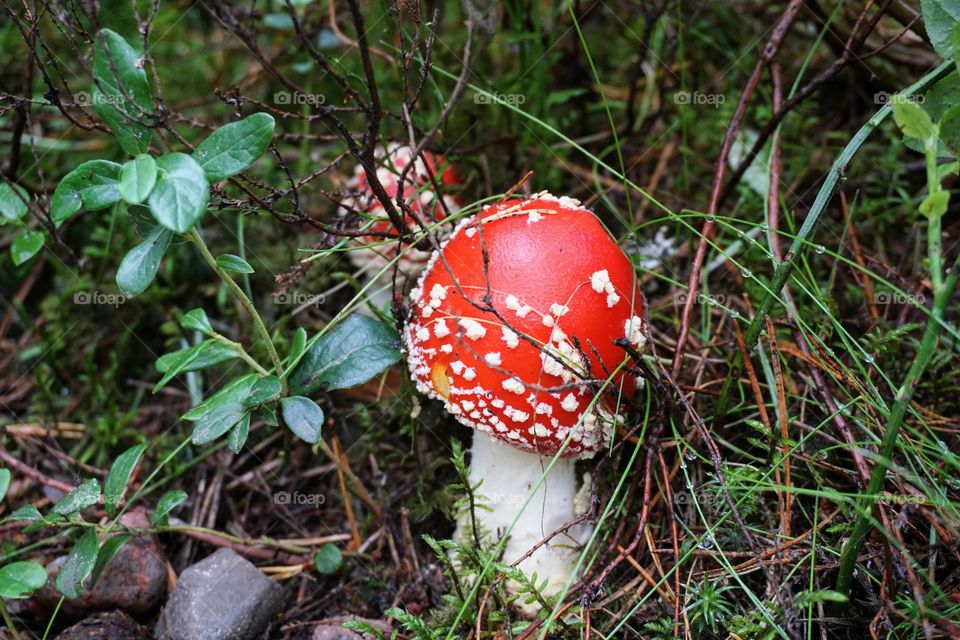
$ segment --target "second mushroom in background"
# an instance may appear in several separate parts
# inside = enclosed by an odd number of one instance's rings
[[[401,246],[397,240],[386,236],[399,233],[371,188],[365,169],[359,163],[345,187],[346,195],[342,200],[341,216],[346,216],[352,211],[362,216],[357,227],[370,233],[361,237],[348,248],[351,261],[367,278],[376,280],[369,291],[368,301],[380,310],[390,302],[393,283],[393,269],[390,264],[396,261],[398,286],[402,287],[408,278],[417,278],[433,253],[408,244]],[[411,147],[400,143],[391,143],[376,153],[378,163],[377,178],[390,198],[395,201],[399,193],[420,221],[405,213],[404,220],[410,230],[416,232],[421,229],[420,223],[432,224],[461,209],[463,203],[453,191],[460,182],[460,177],[443,155],[423,151],[407,172],[401,189],[401,176],[413,160]],[[435,185],[441,190],[439,198]]]
[[[443,402],[450,415],[475,430],[471,451],[470,478],[483,505],[473,514],[490,543],[506,537],[502,560],[515,563],[538,543],[578,517],[576,459],[591,457],[608,446],[622,417],[618,412],[620,401],[629,397],[638,385],[625,350],[615,342],[625,340],[641,351],[645,344],[644,303],[631,262],[596,216],[575,200],[542,193],[530,199],[506,201],[485,209],[479,216],[460,224],[438,254],[432,258],[411,296],[412,310],[404,334],[410,371],[419,391]],[[592,530],[588,525],[577,525],[554,537],[518,565],[523,572],[547,583],[544,596],[558,594],[575,577],[580,549]],[[470,540],[470,515],[458,522],[460,540]]]

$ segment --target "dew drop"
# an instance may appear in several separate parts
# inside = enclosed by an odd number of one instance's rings
[[[873,356],[869,354],[866,354],[863,359],[865,363],[869,364],[873,364],[875,360]]]
[[[692,449],[688,449],[684,454],[684,458],[689,461],[691,461],[695,460],[696,456],[695,452]]]
[[[714,223],[716,220],[715,216],[709,215],[711,216],[706,216],[705,220],[709,223]]]
[[[817,245],[815,249],[816,254],[821,255],[825,252],[826,248],[822,245]]]
[[[753,275],[751,270],[747,269],[742,269],[741,271],[741,275],[745,278],[750,279],[748,278],[752,278]]]

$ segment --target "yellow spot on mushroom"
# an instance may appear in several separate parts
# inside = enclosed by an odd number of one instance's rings
[[[445,399],[449,398],[450,392],[450,382],[447,373],[447,368],[445,364],[437,363],[431,369],[430,377],[435,391]]]

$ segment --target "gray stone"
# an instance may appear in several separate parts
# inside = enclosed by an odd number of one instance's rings
[[[183,571],[164,608],[157,625],[157,636],[162,640],[249,640],[261,634],[278,607],[283,592],[280,586],[231,549],[223,548]]]

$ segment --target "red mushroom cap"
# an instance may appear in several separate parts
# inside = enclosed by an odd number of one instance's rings
[[[573,200],[542,193],[530,199],[505,201],[460,224],[440,252],[433,256],[411,296],[413,307],[404,334],[411,374],[420,391],[445,402],[447,410],[463,424],[486,432],[518,448],[551,456],[567,441],[564,457],[583,457],[607,446],[615,421],[616,397],[633,393],[636,379],[620,370],[595,402],[597,381],[606,381],[626,359],[625,350],[612,342],[626,337],[638,350],[645,345],[643,300],[632,264],[596,216]],[[494,311],[477,309],[485,307],[487,293]],[[485,271],[483,257],[484,248],[489,259]]]
[[[450,187],[461,184],[460,178],[453,167],[448,165],[444,156],[424,150],[407,175],[403,187],[403,197],[413,210],[428,222],[442,220],[447,213],[438,201],[430,178],[431,174],[440,187]],[[372,191],[364,168],[358,164],[353,176],[346,185],[350,195],[343,200],[343,204],[375,220],[365,228],[377,233],[397,233],[382,205]],[[400,189],[400,177],[403,171],[411,162],[412,150],[409,146],[391,142],[385,153],[378,153],[380,165],[377,171],[377,177],[390,199],[395,199]],[[372,260],[386,262],[397,256],[397,243],[378,235],[360,237],[360,243],[365,247],[350,251],[351,260],[359,267],[364,266]],[[411,275],[418,274],[430,258],[430,253],[406,246],[398,261],[399,271]],[[458,212],[463,204],[455,195],[442,194],[447,211]],[[403,218],[410,229],[415,230],[419,228],[418,224],[408,213]]]

